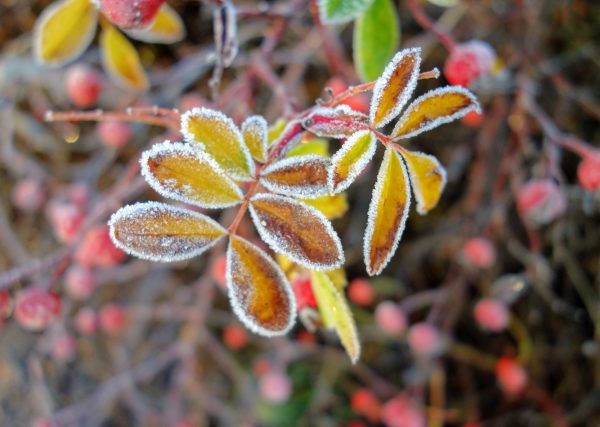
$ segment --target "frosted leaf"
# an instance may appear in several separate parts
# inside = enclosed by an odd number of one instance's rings
[[[280,194],[298,198],[312,199],[328,194],[327,183],[327,172],[330,164],[329,159],[321,156],[313,155],[307,155],[305,156],[296,156],[282,159],[264,169],[261,175],[261,184],[270,191]]]
[[[328,183],[329,191],[333,194],[341,192],[347,189],[362,171],[370,161],[375,153],[377,145],[376,139],[372,132],[368,130],[363,130],[355,133],[345,141],[340,150],[335,153],[331,160],[331,165],[328,176]]]
[[[101,58],[104,70],[116,83],[127,90],[144,91],[148,89],[149,85],[148,77],[142,65],[141,59],[135,47],[128,38],[115,27],[111,25],[107,25],[102,28],[99,39]]]
[[[342,23],[350,21],[357,17],[371,4],[373,0],[318,0],[319,16],[323,23],[328,24]]]
[[[227,254],[226,279],[230,303],[236,315],[249,329],[258,334],[266,336],[284,335],[294,326],[296,310],[296,302],[289,282],[277,264],[263,251],[249,242],[237,236],[231,236]]]
[[[246,181],[254,179],[254,164],[249,151],[243,140],[242,134],[232,120],[219,111],[203,108],[195,108],[181,115],[181,131],[187,141],[200,147],[213,157],[225,172],[237,180]]]
[[[215,244],[227,233],[219,224],[207,216],[188,210],[156,202],[145,202],[126,206],[120,209],[112,215],[108,223],[110,230],[110,235],[115,245],[130,254],[146,260],[169,262],[188,259],[201,254]]]
[[[310,139],[303,139],[299,144],[295,145],[292,149],[288,151],[287,156],[288,157],[310,155],[316,155],[329,158],[330,157],[329,150],[329,141],[325,139],[317,138],[312,138]]]
[[[368,212],[368,220],[364,238],[364,258],[368,274],[372,276],[381,273],[395,252],[401,236],[404,230],[410,207],[410,193],[408,173],[402,160],[393,149],[387,148],[384,158],[379,170]]]
[[[303,199],[302,202],[315,208],[326,216],[327,219],[331,220],[340,218],[347,212],[349,207],[346,195],[345,193],[339,193],[339,194],[323,196],[315,199]]]
[[[267,134],[268,136],[268,126],[266,120],[261,116],[250,116],[242,124],[241,128],[245,144],[248,148],[252,156],[258,161],[263,162],[266,160],[268,144]]]
[[[223,208],[235,205],[243,200],[243,195],[239,188],[224,172],[210,155],[187,144],[165,141],[144,152],[140,160],[142,175],[153,189],[165,197],[206,208]]]
[[[355,111],[346,105],[342,105],[334,108],[324,107],[315,108],[308,117],[303,122],[304,128],[313,133],[321,137],[334,138],[342,139],[351,135],[357,131],[366,127],[366,123],[367,117],[363,114]]]
[[[261,237],[274,251],[279,252],[301,265],[316,270],[326,270],[338,267],[344,263],[344,256],[340,240],[330,223],[323,214],[314,208],[288,197],[263,193],[259,193],[252,198],[250,204],[250,212],[254,223]]]
[[[371,125],[375,128],[379,128],[387,124],[395,118],[400,112],[411,96],[417,84],[421,60],[421,48],[410,48],[398,52],[384,70],[382,74],[377,80],[374,87],[370,108],[370,119]]]
[[[429,91],[412,102],[403,114],[394,129],[391,136],[395,138],[409,138],[417,135],[423,132],[453,121],[464,116],[468,113],[472,111],[480,112],[480,107],[474,95],[466,89],[460,86],[448,86]]]
[[[163,43],[168,44],[177,42],[182,40],[186,34],[185,27],[181,18],[175,10],[165,2],[161,7],[156,16],[149,27],[141,29],[130,29],[124,32],[133,39],[149,43]]]
[[[435,207],[439,200],[446,183],[446,171],[435,157],[424,153],[407,151],[403,151],[402,155],[406,163],[409,174],[414,196],[417,202],[416,210],[419,214],[423,215]]]

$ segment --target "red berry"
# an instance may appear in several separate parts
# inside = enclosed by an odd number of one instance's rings
[[[11,298],[9,293],[5,290],[0,290],[0,321],[9,317],[12,311],[13,306]]]
[[[73,299],[82,301],[90,297],[96,288],[96,278],[93,272],[87,268],[78,265],[74,265],[69,268],[65,274],[65,288],[68,295]]]
[[[468,239],[463,248],[463,255],[466,262],[472,266],[483,269],[491,267],[496,262],[496,250],[492,243],[488,238],[482,237],[476,237]]]
[[[270,403],[280,404],[285,402],[289,399],[292,389],[292,385],[288,376],[283,372],[275,370],[272,370],[261,377],[260,382],[260,391],[263,398]]]
[[[457,45],[448,58],[444,67],[444,74],[447,80],[452,84],[467,86],[475,79],[490,72],[494,63],[496,55],[492,47],[487,43],[480,40],[472,40],[463,44]]]
[[[479,300],[474,309],[474,316],[479,325],[484,329],[494,332],[500,332],[505,330],[508,325],[509,319],[509,313],[505,304],[497,300],[490,298]]]
[[[425,322],[414,324],[409,330],[407,340],[411,349],[415,355],[422,357],[431,357],[439,355],[443,348],[443,341],[438,329],[429,323]]]
[[[313,292],[310,275],[305,274],[302,274],[295,276],[291,283],[292,288],[295,296],[297,306],[297,310],[300,312],[305,308],[317,308],[317,302]]]
[[[50,223],[52,224],[54,233],[59,240],[66,243],[72,242],[78,233],[84,221],[84,214],[81,209],[72,203],[52,201],[48,204],[47,213]]]
[[[402,394],[385,403],[382,408],[381,417],[384,424],[388,427],[425,427],[426,421],[424,412],[422,407]]]
[[[583,188],[588,191],[597,191],[600,187],[600,154],[586,156],[581,162],[578,167],[577,172],[578,181]]]
[[[63,333],[52,337],[52,343],[51,352],[52,356],[56,361],[63,362],[69,361],[73,358],[76,348],[76,341],[73,336]]]
[[[567,202],[566,197],[554,180],[549,178],[531,180],[525,184],[518,190],[517,197],[517,207],[524,220],[534,225],[544,225],[563,215],[567,207]]]
[[[66,84],[67,94],[72,103],[79,108],[88,108],[94,106],[97,102],[101,89],[101,79],[99,73],[89,66],[84,64],[77,64],[72,66],[67,70],[66,77]]]
[[[314,345],[316,342],[316,338],[315,334],[310,332],[306,330],[299,330],[296,336],[296,339],[301,345],[310,346]]]
[[[245,329],[240,326],[235,324],[232,324],[225,327],[223,334],[223,339],[225,343],[230,349],[235,350],[239,350],[246,346],[248,339],[247,333]]]
[[[40,181],[33,179],[24,179],[17,182],[12,191],[12,202],[17,208],[25,212],[33,212],[38,210],[44,202],[45,196],[44,186]]]
[[[76,315],[74,319],[75,329],[76,327],[77,331],[84,335],[90,335],[94,334],[97,330],[98,326],[98,318],[94,310],[88,307],[84,307],[79,310]]]
[[[227,260],[225,254],[220,254],[214,261],[211,266],[210,272],[213,279],[216,283],[224,288],[226,287],[226,268]]]
[[[353,410],[358,414],[363,416],[373,423],[375,423],[379,420],[381,408],[380,404],[373,392],[365,388],[361,388],[353,393],[351,399],[351,405]]]
[[[480,126],[484,119],[484,115],[483,114],[476,111],[471,111],[465,115],[461,120],[465,125],[472,127],[476,127]]]
[[[254,362],[253,367],[253,371],[255,375],[259,377],[264,375],[272,370],[272,366],[268,359],[261,357]]]
[[[128,325],[128,317],[126,311],[122,306],[115,304],[109,304],[101,308],[99,315],[99,324],[103,331],[109,334],[119,334]]]
[[[108,225],[99,225],[89,230],[85,235],[75,254],[75,260],[83,266],[88,267],[109,267],[117,264],[121,262],[125,259],[126,255],[123,251],[115,246],[110,237]]]
[[[524,390],[528,382],[528,376],[523,366],[512,357],[501,357],[496,365],[496,374],[499,382],[504,391],[509,395],[518,395]]]
[[[343,104],[347,105],[354,110],[366,114],[370,113],[369,112],[370,101],[369,98],[366,94],[362,93],[344,100],[342,103]],[[338,76],[335,76],[328,80],[325,86],[331,89],[333,96],[336,96],[348,89],[348,86],[343,78]]]
[[[60,298],[57,294],[35,287],[31,287],[20,291],[16,296],[15,301],[15,310],[14,315],[17,322],[27,329],[35,331],[40,331],[58,319],[61,313],[62,305]]]
[[[405,332],[408,324],[408,320],[406,315],[402,309],[396,304],[390,301],[384,301],[378,305],[375,311],[375,321],[382,331],[391,336],[399,336]]]
[[[105,16],[112,22],[123,29],[140,28],[144,28],[151,24],[154,18],[165,0],[100,0],[100,9]]]
[[[116,121],[103,121],[98,124],[96,130],[99,139],[103,145],[113,148],[121,148],[128,144],[132,137],[132,131],[131,127],[128,123]]]
[[[375,298],[375,294],[372,286],[369,280],[362,278],[358,278],[351,281],[348,286],[348,298],[353,302],[358,305],[363,306],[368,306],[372,304]]]

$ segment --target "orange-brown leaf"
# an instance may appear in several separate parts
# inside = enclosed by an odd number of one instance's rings
[[[103,65],[108,74],[118,83],[128,89],[132,89],[138,91],[143,91],[147,89],[149,85],[148,79],[144,70],[141,64],[140,58],[135,48],[127,38],[118,30],[113,26],[107,24],[102,30],[100,38],[100,45]]]
[[[439,200],[446,183],[446,173],[444,169],[436,158],[430,155],[422,153],[409,151],[405,150],[402,154],[406,162],[410,177],[413,193],[417,202],[417,212],[423,215],[435,207]]]
[[[262,193],[256,195],[251,199],[250,210],[253,221],[262,239],[275,251],[283,254],[297,263],[309,268],[319,270],[336,268],[344,262],[344,256],[340,240],[330,223],[323,214],[310,206],[288,197]]]
[[[271,258],[256,246],[237,236],[231,236],[230,242],[227,254],[227,279],[230,301],[235,313],[248,328],[261,335],[272,336],[285,334],[294,325],[296,308],[295,301],[291,288],[283,272]]]
[[[464,116],[471,111],[475,111],[479,112],[479,105],[474,95],[466,89],[460,86],[449,86],[430,91],[415,100],[406,110],[396,125],[392,133],[393,138],[408,138],[434,128],[444,123],[448,123]]]
[[[418,78],[421,59],[421,52],[420,48],[403,49],[395,55],[375,84],[370,109],[370,118],[371,124],[374,128],[378,128],[387,124],[397,116],[410,97],[416,86]]]
[[[296,156],[282,159],[266,168],[263,172],[261,178],[261,183],[268,189],[273,192],[294,197],[308,199],[323,196],[328,193],[327,184],[327,177],[330,160],[322,156],[310,155],[305,156]]]
[[[364,239],[364,255],[367,272],[371,275],[379,274],[387,264],[395,252],[407,220],[410,204],[410,195],[409,180],[405,165],[397,153],[389,147],[385,153],[384,159],[379,170],[376,183],[368,213],[368,222]]]

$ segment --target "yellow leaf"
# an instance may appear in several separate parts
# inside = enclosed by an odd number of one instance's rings
[[[237,236],[231,236],[227,256],[227,279],[230,302],[236,314],[247,327],[256,333],[267,336],[283,335],[294,325],[296,309],[295,300],[289,283],[281,270],[271,258],[256,246]]]
[[[330,157],[329,152],[329,145],[328,141],[323,139],[318,138],[314,138],[308,140],[302,141],[295,146],[287,153],[287,157],[301,156],[310,154],[317,155],[324,157]]]
[[[387,264],[395,252],[407,219],[410,205],[410,196],[409,179],[403,161],[393,149],[387,148],[384,158],[379,170],[376,183],[368,213],[368,222],[364,239],[364,255],[366,268],[369,275],[379,274]]]
[[[444,123],[448,123],[464,116],[471,111],[475,111],[480,112],[480,107],[474,95],[466,89],[460,86],[448,86],[430,91],[415,100],[406,110],[396,125],[392,133],[392,137],[397,138],[407,138],[415,136],[423,132],[434,128]]]
[[[254,223],[261,237],[274,251],[282,253],[295,262],[309,268],[321,270],[339,267],[344,262],[344,256],[339,238],[324,215],[313,208],[292,198],[264,193],[259,193],[252,198],[250,204],[250,212]]]
[[[214,245],[226,232],[220,225],[210,218],[199,213],[157,202],[145,202],[123,207],[113,214],[109,222],[110,234],[114,244],[129,253],[143,259],[167,262],[189,259],[202,253]]]
[[[397,116],[410,97],[416,86],[418,78],[421,59],[421,52],[420,48],[412,48],[410,49],[405,49],[397,53],[376,82],[373,90],[373,94],[370,107],[370,118],[371,124],[375,129],[384,126]]]
[[[266,159],[268,145],[267,136],[267,121],[261,116],[250,116],[242,123],[242,132],[244,141],[253,157],[260,162],[264,162]]]
[[[326,216],[327,219],[331,220],[341,218],[347,211],[349,206],[345,192],[340,194],[322,196],[314,199],[302,199],[303,202],[315,208]]]
[[[314,155],[308,155],[304,156],[297,156],[285,158],[274,163],[265,168],[261,175],[261,183],[269,190],[276,193],[293,197],[309,199],[323,196],[328,194],[327,183],[327,176],[330,163],[328,158]]]
[[[341,292],[343,291],[347,284],[347,279],[345,271],[342,267],[337,269],[331,270],[324,272],[332,282],[337,289]]]
[[[446,183],[446,172],[437,159],[433,156],[417,152],[412,152],[405,150],[402,153],[407,165],[414,195],[417,202],[417,212],[422,215],[425,214],[436,206],[439,200]]]
[[[269,146],[273,144],[281,135],[285,129],[287,124],[286,120],[282,119],[284,118],[279,118],[273,125],[269,127],[268,132],[268,142]]]
[[[325,273],[313,271],[311,273],[311,282],[314,294],[318,304],[322,319],[326,327],[334,328],[352,362],[356,363],[360,356],[361,349],[355,322],[344,296],[336,287]]]
[[[329,170],[328,182],[329,190],[332,194],[338,193],[347,189],[356,178],[363,170],[374,155],[376,148],[376,140],[373,134],[368,130],[363,130],[355,133],[345,141],[341,149],[336,152],[332,158],[332,164]]]
[[[221,167],[232,177],[237,180],[246,181],[253,179],[254,175],[254,164],[249,151],[243,140],[242,134],[232,120],[219,111],[203,108],[195,108],[183,114],[181,121],[181,131],[187,141],[200,147],[214,158]]]
[[[112,25],[106,24],[101,33],[100,40],[100,45],[103,65],[108,74],[120,84],[126,88],[141,91],[147,90],[149,85],[147,77],[140,61],[139,55],[135,48],[125,36]]]
[[[134,39],[149,43],[163,43],[168,44],[177,42],[181,40],[185,37],[186,33],[184,25],[179,15],[175,10],[165,3],[161,7],[152,23],[148,28],[140,29],[132,29],[125,32]]]
[[[206,208],[223,208],[235,205],[243,200],[243,195],[238,186],[229,178],[225,174],[214,160],[206,153],[195,149],[189,144],[167,142],[154,145],[151,150],[144,152],[141,159],[142,174],[148,183],[160,194],[165,197]]]
[[[76,58],[88,47],[94,36],[97,24],[98,12],[90,0],[61,0],[52,4],[44,10],[36,22],[33,32],[33,45],[35,56],[41,63],[58,66]]]

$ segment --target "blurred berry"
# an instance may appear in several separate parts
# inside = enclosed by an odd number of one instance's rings
[[[117,304],[112,303],[102,307],[99,313],[99,325],[103,331],[109,334],[119,334],[124,330],[128,323],[128,317],[125,309],[121,306]]]
[[[382,408],[381,415],[382,422],[388,427],[425,427],[426,423],[425,415],[423,409],[418,405],[407,397],[403,395],[399,395],[385,403]]]
[[[478,268],[485,269],[490,267],[496,262],[496,250],[492,242],[488,238],[482,237],[469,238],[465,244],[462,252],[464,259],[468,265]]]
[[[499,382],[503,390],[509,395],[518,395],[524,390],[528,382],[528,377],[527,373],[522,365],[512,357],[501,357],[496,365],[496,374]]]
[[[365,94],[361,93],[344,100],[341,104],[347,105],[355,111],[367,114],[369,113],[370,101],[369,97]],[[348,86],[343,78],[336,75],[327,81],[324,87],[330,88],[334,97],[340,94],[346,90]]]
[[[67,243],[71,243],[79,232],[84,220],[84,214],[81,209],[72,203],[59,201],[52,201],[48,204],[47,211],[47,216],[53,228],[54,233],[61,242]]]
[[[353,393],[351,399],[351,406],[354,412],[367,418],[370,422],[375,423],[379,421],[381,408],[379,401],[372,391],[366,388],[361,388]]]
[[[578,181],[583,188],[588,191],[597,191],[600,187],[600,154],[586,156],[581,162],[578,167],[577,172]]]
[[[211,276],[216,283],[224,288],[226,287],[226,276],[227,260],[226,254],[223,253],[217,256],[214,260],[211,266],[210,271]]]
[[[554,180],[550,178],[544,178],[542,179],[533,179],[524,184],[518,191],[517,196],[517,207],[524,220],[536,226],[547,224],[565,213],[567,206],[567,201],[566,197]]]
[[[385,301],[377,305],[375,312],[375,321],[382,331],[391,336],[398,337],[404,333],[408,324],[408,320],[406,315],[399,305],[390,301]]]
[[[407,338],[409,346],[415,355],[422,357],[431,357],[439,355],[443,349],[443,341],[438,329],[429,323],[425,322],[421,322],[410,327]]]
[[[24,212],[34,212],[40,209],[44,202],[45,198],[45,193],[43,184],[39,181],[34,179],[24,179],[17,182],[13,188],[12,193],[12,201],[15,207]]]
[[[15,307],[14,316],[17,322],[25,328],[34,331],[40,331],[58,319],[61,313],[62,305],[60,298],[57,294],[35,287],[30,287],[18,292],[15,298]]]
[[[92,308],[86,307],[82,307],[77,313],[74,319],[74,325],[77,331],[84,335],[90,335],[94,334],[97,330],[98,326],[98,316]]]
[[[68,69],[65,76],[66,82],[66,89],[68,97],[74,105],[80,108],[89,108],[96,104],[100,94],[101,88],[101,79],[99,73],[89,66],[84,64],[75,64]]]
[[[70,361],[73,357],[75,353],[76,347],[76,341],[74,337],[70,335],[65,333],[61,333],[54,336],[52,338],[51,354],[54,359],[59,362],[65,362]]]
[[[486,330],[494,332],[499,332],[503,331],[507,328],[509,320],[509,312],[505,304],[495,299],[490,298],[486,298],[479,301],[474,308],[474,316],[479,326]]]
[[[121,148],[128,144],[132,138],[133,135],[131,125],[127,123],[118,121],[103,121],[98,124],[96,129],[97,135],[101,143],[107,147],[116,148]]]
[[[88,267],[109,267],[118,264],[124,260],[126,256],[125,252],[115,246],[110,237],[108,225],[99,225],[90,229],[83,238],[75,253],[75,260],[83,266]]]
[[[486,42],[479,40],[470,40],[472,41],[457,45],[450,54],[444,66],[444,74],[449,83],[455,85],[468,86],[477,78],[490,72],[494,64],[496,57],[494,49]]]
[[[134,28],[139,29],[147,27],[151,24],[165,0],[100,0],[100,10],[110,21],[123,29],[130,29]]]
[[[248,336],[246,330],[242,327],[236,324],[230,324],[225,327],[223,334],[223,339],[226,345],[232,350],[239,350],[246,346],[248,340]]]
[[[349,300],[358,305],[363,306],[370,306],[373,302],[375,298],[375,294],[372,286],[370,281],[366,279],[362,278],[358,278],[351,281],[348,286],[348,296]]]
[[[472,127],[476,127],[480,126],[484,119],[484,115],[482,113],[475,111],[471,111],[465,115],[461,120],[465,125]]]
[[[68,189],[68,197],[71,202],[78,207],[81,211],[85,211],[87,209],[91,196],[89,186],[85,183],[79,182],[70,185]]]
[[[302,274],[295,276],[291,283],[292,289],[294,293],[296,301],[297,309],[299,312],[306,308],[317,308],[317,302],[314,295],[311,282],[311,277],[307,274]]]
[[[87,299],[92,295],[96,288],[96,278],[93,272],[89,269],[76,264],[68,269],[65,274],[65,289],[70,298],[80,301]]]
[[[258,377],[260,377],[264,375],[272,370],[272,366],[268,359],[264,357],[258,357],[253,364],[253,370],[254,374]]]
[[[260,391],[263,398],[270,403],[279,404],[286,402],[290,397],[292,386],[290,379],[284,372],[273,370],[263,375],[260,379]]]
[[[190,420],[180,420],[173,426],[176,427],[198,427],[198,424],[195,423]]]
[[[8,291],[6,290],[0,290],[0,321],[9,317],[12,312],[13,306],[12,300]]]

